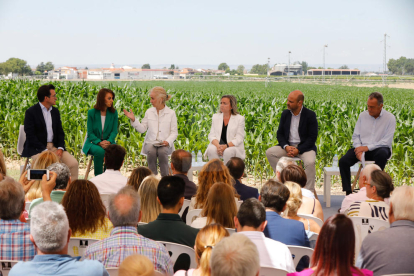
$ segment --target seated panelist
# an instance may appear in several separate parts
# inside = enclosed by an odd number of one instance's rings
[[[229,161],[231,157],[238,157],[244,160],[245,156],[244,142],[245,132],[245,118],[237,112],[237,99],[232,95],[225,95],[221,97],[219,113],[213,115],[211,129],[208,138],[210,142],[205,153],[209,160],[210,160],[222,157],[225,164]]]
[[[115,139],[118,132],[118,114],[116,110],[113,106],[113,102],[115,97],[114,92],[108,89],[104,88],[99,91],[97,97],[97,101],[93,109],[88,110],[87,129],[87,137],[83,149],[83,153],[94,155],[94,172],[95,176],[99,175],[103,173],[103,167],[105,151],[106,147],[111,144],[115,144]]]

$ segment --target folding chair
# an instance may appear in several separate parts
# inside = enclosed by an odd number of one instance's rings
[[[197,268],[197,265],[195,257],[195,252],[193,248],[183,245],[169,242],[161,241],[157,241],[160,243],[164,245],[169,253],[170,253],[170,258],[174,265],[178,257],[182,254],[187,254],[190,258],[190,268]]]
[[[190,226],[193,221],[193,219],[199,216],[202,210],[203,209],[194,209],[190,211],[187,213],[186,220],[186,224]]]
[[[81,260],[83,260],[83,257],[86,251],[88,246],[95,242],[100,241],[97,239],[79,238],[75,238],[71,237],[69,241],[68,250],[68,255],[72,256],[73,257],[78,257],[78,256],[82,257]]]
[[[357,164],[360,164],[358,171],[354,179],[351,189],[351,191],[355,191],[354,190],[359,178],[361,170],[362,170],[362,162],[360,161],[358,161]],[[369,164],[373,164],[376,162],[372,161],[365,161],[366,166],[367,165]]]
[[[323,221],[320,219],[312,215],[308,214],[302,214],[298,213],[297,215],[302,218],[314,220],[321,228],[323,225]]]
[[[179,215],[181,218],[183,214],[187,207],[188,208],[190,205],[191,201],[186,199],[184,199],[184,202],[182,207],[179,213]]]
[[[11,269],[18,261],[2,260],[0,260],[0,275],[7,276],[8,276],[9,273]]]
[[[82,148],[82,154],[83,154],[88,157],[89,155],[91,158],[89,160],[85,174],[85,179],[88,179],[88,177],[91,167],[93,160],[94,156],[90,154],[86,154],[83,150],[83,146]],[[85,136],[83,145],[85,145],[85,144],[87,137],[87,133]]]
[[[311,259],[314,251],[313,249],[307,247],[297,246],[288,245],[288,247],[292,255],[294,255],[293,261],[294,263],[295,269],[303,256],[308,256],[310,260]]]
[[[117,267],[113,267],[115,268],[106,268],[107,272],[108,272],[109,276],[118,276],[119,272],[119,268]]]
[[[17,145],[17,151],[19,155],[22,155],[23,150],[26,139],[26,134],[24,130],[24,125],[20,125],[19,129],[19,133]],[[20,175],[22,175],[26,170],[27,166],[29,162],[29,157],[26,157],[25,163],[23,167],[21,165],[20,168]]]
[[[263,267],[265,266],[261,267],[260,268],[259,276],[286,276],[288,272],[284,270],[271,267]]]

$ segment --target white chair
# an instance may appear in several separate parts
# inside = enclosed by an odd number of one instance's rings
[[[138,222],[138,227],[141,225],[147,225],[149,223],[142,222]]]
[[[182,207],[179,213],[179,215],[181,218],[186,208],[188,208],[190,206],[191,200],[185,199],[184,198],[184,202]]]
[[[0,260],[0,275],[7,276],[8,276],[9,273],[11,269],[18,261],[2,260]]]
[[[25,210],[28,211],[29,211],[29,210],[31,203],[32,202],[25,202]]]
[[[355,234],[355,258],[357,258],[363,241],[365,237],[369,234],[377,231],[381,231],[390,227],[389,221],[385,221],[380,219],[375,218],[357,217],[349,217],[353,223],[354,230]]]
[[[87,168],[85,174],[85,178],[83,179],[88,179],[88,176],[92,165],[93,159],[94,158],[93,155],[87,154],[83,151],[83,147],[85,144],[87,138],[87,134],[86,133],[84,140],[84,141],[81,152],[88,157],[89,156],[91,157],[88,163]]]
[[[298,213],[297,215],[302,218],[314,220],[321,228],[323,225],[323,221],[320,219],[312,215],[308,214],[300,214]]]
[[[24,125],[20,125],[19,129],[19,133],[17,145],[17,153],[21,156],[24,148],[24,144],[26,140],[26,134],[24,130]],[[29,157],[27,157],[25,161],[25,162],[24,166],[20,166],[20,175],[21,175],[25,172],[29,161]]]
[[[362,162],[360,161],[358,161],[357,164],[360,164],[358,171],[354,179],[351,189],[353,191],[358,181],[360,174],[360,173],[362,169]],[[376,163],[373,161],[365,161],[365,165],[372,164]]]
[[[236,233],[236,229],[232,228],[226,228],[226,229],[229,233],[231,235],[235,233]]]
[[[108,272],[109,276],[118,276],[119,272],[119,268],[117,267],[113,268],[106,268],[107,272]]]
[[[95,242],[100,241],[97,239],[77,238],[73,238],[71,237],[69,241],[68,250],[68,255],[72,256],[73,257],[78,257],[78,256],[82,257],[81,260],[83,259],[84,254],[86,251],[87,247]]]
[[[309,256],[309,259],[311,259],[314,251],[313,249],[307,247],[297,246],[288,245],[288,247],[292,255],[294,255],[293,261],[294,263],[295,268],[296,268],[300,260],[303,256]]]
[[[190,211],[187,214],[186,219],[186,223],[187,225],[191,225],[191,224],[195,218],[199,216],[202,210],[203,209],[194,209]]]
[[[271,267],[266,267],[262,266],[264,267],[260,267],[260,270],[259,275],[262,276],[286,276],[288,272],[284,270]]]
[[[169,242],[161,241],[157,241],[160,243],[164,245],[169,253],[170,253],[170,258],[174,265],[178,257],[182,254],[187,254],[190,258],[190,268],[197,268],[197,265],[195,257],[195,252],[193,248],[183,245]]]

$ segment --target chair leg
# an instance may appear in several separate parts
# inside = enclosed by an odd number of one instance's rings
[[[359,178],[362,167],[362,164],[361,164],[357,173],[354,179],[353,184],[351,190],[353,192],[357,182]]]
[[[88,163],[85,175],[85,178],[87,181],[88,177],[92,163],[93,159],[93,157],[92,155]]]
[[[27,168],[28,162],[29,162],[29,158],[27,156],[25,163],[25,164],[22,171],[21,175],[23,175]]]

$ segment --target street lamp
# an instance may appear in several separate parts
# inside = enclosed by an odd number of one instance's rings
[[[327,43],[325,46],[324,44],[323,51],[323,72],[322,70],[323,78],[323,83],[325,80],[325,48],[329,47],[328,46]]]

